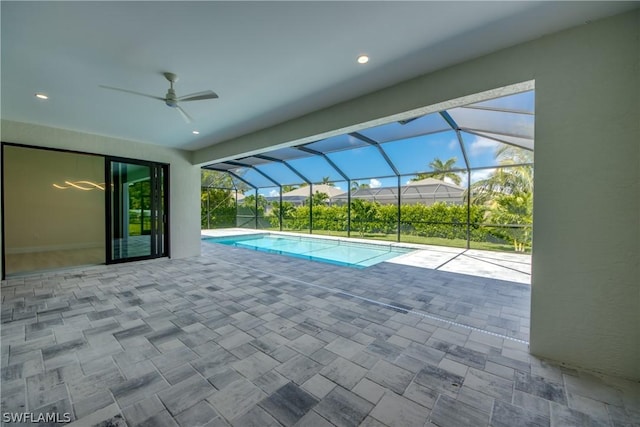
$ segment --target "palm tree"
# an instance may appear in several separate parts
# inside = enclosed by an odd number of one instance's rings
[[[316,191],[312,196],[311,198],[307,197],[304,204],[309,205],[310,200],[313,205],[313,206],[326,205],[328,204],[330,200],[330,196],[327,194],[323,192]]]
[[[282,192],[285,193],[292,191],[300,187],[296,186],[297,185],[283,185],[282,188]]]
[[[531,243],[531,235],[533,215],[532,211],[533,207],[533,194],[529,192],[517,194],[504,194],[496,196],[491,205],[491,209],[488,213],[488,218],[492,223],[505,225],[508,226],[500,230],[500,233],[512,240],[516,252],[524,252]]]
[[[485,205],[489,208],[486,218],[489,222],[506,226],[501,230],[496,232],[512,240],[516,251],[523,252],[531,243],[531,234],[533,219],[533,152],[510,146],[505,146],[496,151],[496,159],[501,167],[497,169],[487,178],[476,182],[471,186],[471,193],[473,197],[473,203]]]
[[[370,188],[370,184],[366,183],[358,183],[357,181],[353,181],[351,185],[351,192],[356,191],[360,189],[366,189]]]
[[[324,177],[323,176],[321,184],[327,185],[332,187],[336,185],[334,183],[330,181],[330,177],[328,176]]]
[[[475,182],[472,186],[473,202],[477,204],[484,204],[499,194],[504,195],[515,195],[529,193],[533,193],[533,152],[506,145],[496,151],[496,158],[501,168],[496,169],[490,176],[485,179]],[[509,168],[508,165],[515,165]]]
[[[420,173],[411,181],[419,181],[428,178],[432,178],[444,181],[446,177],[457,185],[461,184],[461,177],[456,172],[450,171],[457,162],[457,157],[450,158],[444,162],[440,159],[436,157],[434,160],[429,163],[429,166],[434,172]]]

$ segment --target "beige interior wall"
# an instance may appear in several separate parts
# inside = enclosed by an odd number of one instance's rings
[[[65,181],[89,181],[95,183],[104,183],[104,159],[101,157],[20,147],[6,146],[4,154],[5,158],[5,208],[4,213],[8,226],[5,236],[5,249],[7,254],[45,251],[104,247],[105,201],[104,191],[84,185],[89,191],[80,190],[65,184]],[[53,184],[70,188],[58,189]]]
[[[404,82],[394,86],[194,153],[194,163],[202,164],[244,153],[254,153],[272,146],[281,146],[313,140],[315,135],[347,130],[360,123],[372,123],[387,116],[431,106],[431,110],[446,107],[448,101],[522,82],[535,80],[536,98],[536,141],[531,334],[531,351],[535,354],[582,367],[640,380],[640,21],[640,10],[584,25],[513,47]]]

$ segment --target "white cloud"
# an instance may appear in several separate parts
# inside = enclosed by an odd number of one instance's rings
[[[457,185],[461,185],[465,186],[466,184],[465,182],[466,178],[466,174],[456,174],[461,177],[461,184],[456,184],[452,179],[448,177],[444,177],[444,180],[442,181],[452,184]]]
[[[375,179],[370,179],[369,186],[370,184],[370,188],[378,188],[382,186],[382,184],[379,180]]]
[[[477,170],[472,172],[471,178],[471,182],[474,183],[478,181],[486,179],[493,174],[496,170],[497,169],[480,169],[482,170]]]
[[[469,151],[471,155],[475,156],[483,154],[487,152],[493,152],[501,145],[496,141],[488,139],[476,137],[473,141],[470,142],[469,147]]]
[[[279,196],[280,193],[278,191],[274,189],[269,192],[269,195],[270,197],[274,197]]]

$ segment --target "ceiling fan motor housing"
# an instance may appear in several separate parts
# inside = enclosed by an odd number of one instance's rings
[[[167,106],[172,107],[177,107],[177,98],[175,92],[173,88],[173,84],[178,80],[178,76],[176,74],[168,72],[162,73],[166,79],[170,82],[170,87],[165,97],[165,102]]]
[[[169,88],[165,98],[165,102],[167,106],[172,107],[176,107],[177,105],[177,99],[175,91],[173,88]]]

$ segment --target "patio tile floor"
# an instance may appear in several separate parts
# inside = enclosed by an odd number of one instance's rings
[[[71,411],[72,426],[244,426],[253,425],[294,426],[447,426],[530,425],[553,426],[577,425],[640,426],[640,383],[556,365],[528,354],[529,288],[527,284],[387,262],[362,270],[203,243],[203,256],[185,259],[164,259],[109,266],[97,266],[12,278],[2,283],[2,339],[1,344],[2,412]]]

